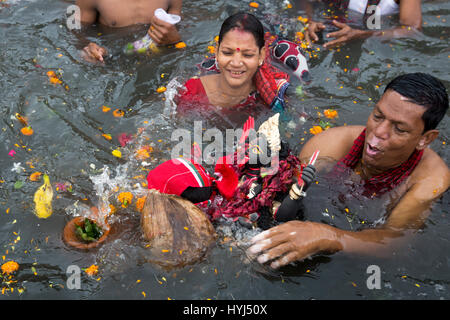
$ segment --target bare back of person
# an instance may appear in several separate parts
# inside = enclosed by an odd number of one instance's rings
[[[150,24],[154,11],[158,8],[162,8],[167,11],[169,7],[169,0],[155,0],[151,1],[145,0],[129,0],[125,1],[121,0],[83,0],[77,2],[82,9],[82,22],[89,23],[99,23],[111,27],[123,27],[136,24]]]

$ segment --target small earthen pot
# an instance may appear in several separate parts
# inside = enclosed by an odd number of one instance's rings
[[[77,234],[76,227],[79,226],[83,227],[84,225],[85,217],[78,216],[68,222],[65,227],[63,233],[63,241],[70,246],[80,249],[88,250],[89,249],[94,248],[102,244],[107,238],[110,232],[110,228],[106,229],[106,228],[102,229],[103,234],[97,241],[87,242],[80,238],[81,237]]]
[[[149,261],[167,269],[167,268],[180,267],[200,261],[215,242],[217,236],[214,228],[207,216],[203,211],[191,202],[178,196],[174,195],[162,194],[155,190],[149,190],[143,209],[141,217],[141,226],[144,237],[149,243],[149,249],[151,252],[151,257]]]

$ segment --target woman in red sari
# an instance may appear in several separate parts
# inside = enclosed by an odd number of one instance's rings
[[[212,106],[227,109],[255,104],[258,97],[271,107],[281,88],[287,88],[289,76],[272,66],[266,59],[268,55],[263,24],[254,16],[247,13],[238,13],[226,19],[222,25],[219,35],[215,65],[211,66],[217,73],[189,79],[185,84],[185,88],[181,91],[176,100],[178,106],[177,110],[181,112],[206,106]]]

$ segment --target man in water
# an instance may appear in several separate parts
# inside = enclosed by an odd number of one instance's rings
[[[361,29],[352,27],[348,24],[336,19],[332,20],[333,27],[339,30],[327,34],[326,38],[331,40],[323,45],[326,48],[330,48],[345,44],[358,39],[364,39],[375,36],[386,39],[398,37],[408,37],[421,30],[422,26],[421,0],[342,0],[340,1],[325,1],[329,10],[342,10],[347,11],[347,17],[349,10],[354,15],[361,17],[361,25],[365,25],[366,29]],[[314,21],[312,5],[309,1],[299,0],[308,15],[308,27],[305,33],[305,39],[310,43],[320,40],[318,34],[326,29],[325,23]],[[370,26],[373,22],[375,15],[384,16],[388,16],[398,14],[400,26],[390,29],[381,30],[381,26]],[[356,18],[346,20],[352,21]]]
[[[181,15],[182,0],[129,0],[125,1],[119,0],[77,0],[76,3],[79,7],[81,12],[81,23],[90,25],[95,23],[99,23],[111,27],[124,27],[137,24],[150,24],[148,34],[157,45],[167,45],[180,41],[180,36],[175,26],[171,24],[161,20],[154,16],[154,11],[160,7],[171,14]],[[103,62],[103,56],[107,54],[106,48],[100,46],[95,43],[91,42],[83,49],[89,58]]]
[[[403,242],[408,239],[407,235],[423,226],[433,204],[450,186],[450,171],[445,162],[432,150],[427,146],[438,137],[437,126],[448,110],[448,95],[444,86],[439,80],[430,75],[422,73],[400,75],[389,83],[383,95],[372,111],[365,126],[347,126],[332,128],[315,136],[306,143],[300,154],[300,158],[304,163],[316,150],[320,150],[320,158],[338,161],[332,172],[350,172],[350,180],[362,181],[371,198],[383,192],[387,193],[391,202],[387,207],[385,224],[376,228],[369,228],[358,231],[346,231],[322,223],[295,221],[290,221],[267,230],[254,237],[248,253],[262,263],[270,262],[271,267],[276,268],[321,252],[333,253],[337,251],[372,254],[389,251],[395,244]],[[317,170],[325,169],[318,161]]]

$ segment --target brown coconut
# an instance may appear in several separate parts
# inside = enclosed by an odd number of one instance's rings
[[[151,256],[150,261],[164,267],[180,267],[197,262],[205,255],[216,239],[216,234],[214,228],[205,213],[191,202],[178,196],[174,195],[162,194],[155,190],[149,190],[142,212],[141,219],[141,227],[145,238],[149,243],[149,247],[151,251]]]

